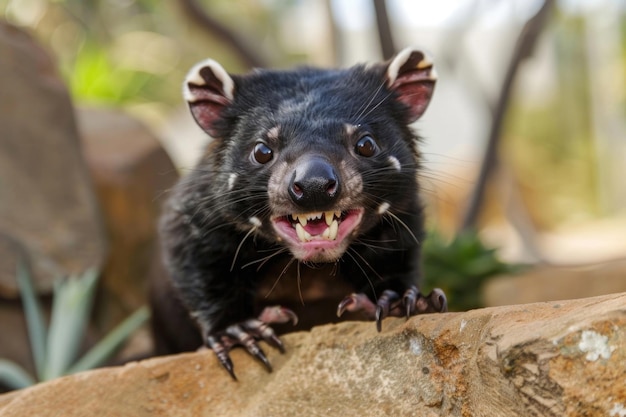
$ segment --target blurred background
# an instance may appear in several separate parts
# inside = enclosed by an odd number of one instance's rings
[[[433,55],[439,78],[431,106],[415,127],[423,139],[424,168],[421,177],[432,237],[425,246],[427,286],[441,286],[448,292],[454,309],[581,297],[626,290],[626,0],[442,0],[435,2],[404,0],[177,0],[0,0],[0,19],[5,20],[0,61],[17,62],[18,51],[26,49],[23,67],[8,65],[0,80],[0,142],[0,161],[14,164],[15,170],[0,170],[0,226],[4,262],[0,279],[0,314],[22,303],[14,277],[19,258],[27,256],[37,291],[52,306],[54,280],[95,266],[101,273],[93,340],[144,303],[145,281],[158,257],[154,251],[154,226],[163,194],[195,161],[208,139],[193,122],[181,98],[181,83],[190,66],[210,56],[235,74],[260,66],[278,68],[306,65],[333,67],[386,59],[407,45],[416,45]],[[36,115],[37,90],[11,90],[21,78],[28,86],[33,79],[41,80],[42,88],[67,88],[68,108],[75,110],[75,118],[65,122],[77,141],[45,151],[46,136],[61,123],[58,114]],[[64,194],[59,205],[76,203],[75,207],[30,213],[35,219],[47,218],[42,226],[17,218],[38,205],[37,196],[43,183],[54,181],[49,195]],[[81,225],[65,223],[54,233],[58,215],[84,213]],[[43,171],[42,160],[64,152],[72,156]],[[28,141],[18,134],[22,125],[43,128]],[[9,152],[23,146],[23,161]],[[15,178],[35,177],[23,187]],[[77,178],[89,179],[73,187]],[[67,190],[82,190],[75,197]]]

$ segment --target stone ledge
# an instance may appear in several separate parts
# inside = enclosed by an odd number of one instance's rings
[[[208,351],[152,359],[115,368],[100,369],[58,379],[0,397],[0,416],[82,416],[86,415],[137,416],[198,416],[203,415],[264,416],[324,415],[331,416],[404,415],[433,416],[622,416],[626,411],[626,293],[584,299],[490,308],[471,311],[414,317],[410,320],[388,319],[383,324],[383,332],[377,333],[372,323],[351,322],[317,327],[312,330],[283,336],[288,352],[283,355],[264,345],[275,372],[269,373],[240,349],[231,353],[240,382],[233,382]]]

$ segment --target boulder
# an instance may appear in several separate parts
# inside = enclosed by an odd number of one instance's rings
[[[483,290],[483,299],[486,306],[494,306],[529,303],[562,299],[575,299],[622,292],[626,292],[626,259],[617,259],[600,263],[578,266],[563,266],[539,265],[511,276],[494,277],[485,284]]]
[[[110,248],[100,279],[100,286],[97,323],[105,330],[109,329],[142,305],[147,303],[147,284],[160,261],[157,245],[157,223],[163,200],[178,178],[177,170],[155,135],[143,124],[122,112],[110,109],[80,108],[76,113],[81,136],[83,153],[93,179],[102,210]]]
[[[350,322],[318,327],[311,331],[284,335],[287,351],[283,356],[266,345],[262,345],[275,369],[271,374],[239,348],[231,352],[239,381],[232,381],[209,351],[155,358],[118,367],[95,370],[61,378],[0,397],[0,414],[4,417],[32,415],[69,417],[87,415],[178,416],[221,415],[236,416],[284,416],[307,415],[344,416],[623,416],[626,412],[626,302],[626,293],[578,300],[489,308],[460,313],[433,314],[404,319],[386,319],[379,334],[372,323]]]
[[[106,243],[99,210],[88,170],[83,160],[71,102],[68,92],[48,54],[26,32],[0,20],[0,242],[0,257],[2,264],[0,271],[0,296],[14,298],[19,295],[14,276],[18,260],[29,260],[38,291],[42,293],[49,292],[58,277],[82,272],[88,268],[101,266],[106,252]]]

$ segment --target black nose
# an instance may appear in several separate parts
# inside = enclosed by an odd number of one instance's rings
[[[298,162],[291,178],[288,189],[290,196],[295,203],[304,209],[311,210],[322,210],[329,209],[339,196],[340,190],[340,182],[332,164],[322,157],[314,156]]]

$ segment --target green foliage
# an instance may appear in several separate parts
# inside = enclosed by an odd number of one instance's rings
[[[447,294],[449,305],[449,309],[453,311],[463,311],[484,306],[481,297],[481,286],[487,279],[496,275],[514,272],[521,267],[501,262],[497,257],[495,249],[485,247],[475,232],[463,232],[456,236],[451,242],[446,242],[439,234],[431,233],[426,240],[423,247],[424,271],[424,280],[423,285],[425,289],[440,288]]]
[[[147,320],[149,314],[146,307],[140,308],[88,351],[80,360],[76,360],[88,322],[89,315],[94,297],[98,275],[95,270],[86,271],[83,275],[69,277],[56,283],[49,328],[45,326],[41,307],[36,296],[31,278],[25,266],[20,264],[17,271],[17,281],[20,289],[37,376],[32,377],[18,365],[8,360],[0,360],[0,382],[13,389],[19,389],[33,384],[37,381],[45,381],[98,366],[105,362],[126,339]]]
[[[71,91],[76,98],[83,101],[119,105],[137,100],[139,94],[150,79],[152,75],[115,66],[106,50],[97,44],[86,44],[80,50],[74,63],[73,74],[69,78]]]

